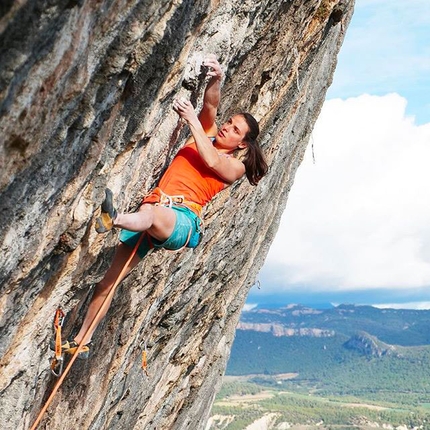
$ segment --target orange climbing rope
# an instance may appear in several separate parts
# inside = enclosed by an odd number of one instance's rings
[[[76,350],[65,369],[56,383],[50,395],[41,410],[36,420],[30,430],[35,430],[39,424],[43,416],[71,368],[82,348],[86,343],[90,334],[95,327],[97,318],[105,309],[108,305],[115,292],[116,288],[119,284],[122,277],[131,261],[135,255],[146,233],[142,233],[138,241],[134,247],[128,259],[124,265],[121,271],[99,310],[98,311],[93,321],[86,332]]]
[[[147,343],[145,339],[142,353],[142,369],[146,376],[149,376],[147,369]]]

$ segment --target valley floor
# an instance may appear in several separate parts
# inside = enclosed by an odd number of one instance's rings
[[[314,429],[325,430],[363,430],[380,428],[390,430],[430,429],[430,407],[425,404],[417,405],[390,402],[385,400],[366,399],[366,397],[321,395],[300,384],[293,383],[296,374],[281,374],[275,375],[225,376],[223,387],[214,404],[211,417],[206,430],[310,430]]]

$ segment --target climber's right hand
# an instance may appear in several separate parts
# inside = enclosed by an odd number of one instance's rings
[[[202,65],[208,68],[207,75],[213,78],[215,78],[221,80],[223,73],[221,66],[218,61],[215,55],[213,54],[209,54],[204,60]]]

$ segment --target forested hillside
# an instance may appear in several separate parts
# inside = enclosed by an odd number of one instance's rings
[[[348,338],[342,335],[338,335],[328,338],[318,338],[306,336],[276,337],[272,334],[238,330],[227,369],[227,375],[243,375],[262,374],[267,376],[288,373],[298,374],[295,378],[287,381],[288,385],[300,384],[325,394],[356,395],[371,391],[383,391],[394,397],[398,393],[430,393],[430,346],[412,347],[395,347],[392,354],[378,355],[365,354],[360,350],[347,347]],[[276,384],[276,381],[265,378],[267,384]]]
[[[233,346],[227,370],[227,375],[243,375],[258,374],[271,375],[287,373],[293,373],[297,375],[290,383],[299,383],[321,391],[339,394],[358,394],[371,391],[384,391],[392,393],[430,393],[430,342],[425,342],[429,334],[429,311],[391,310],[381,310],[368,306],[364,307],[348,305],[326,310],[316,310],[299,306],[270,310],[258,310],[243,313]],[[281,332],[279,326],[291,335],[274,335]],[[239,328],[245,326],[250,329],[244,330]],[[319,335],[324,329],[325,336]],[[313,330],[319,334],[314,337]]]
[[[427,429],[430,421],[430,346],[428,341],[429,311],[382,310],[367,306],[342,305],[336,308],[321,310],[294,305],[278,309],[257,309],[242,314],[223,385],[212,411],[210,430],[240,430],[253,428],[276,429],[319,429],[366,430],[374,428],[401,429]]]
[[[380,309],[370,306],[342,305],[328,309],[314,309],[299,305],[290,305],[276,309],[262,309],[258,308],[247,312],[243,312],[240,320],[241,324],[264,324],[279,325],[285,328],[294,329],[318,329],[326,331],[331,331],[348,336],[352,336],[358,331],[366,332],[389,344],[408,346],[430,344],[430,310],[384,309]]]

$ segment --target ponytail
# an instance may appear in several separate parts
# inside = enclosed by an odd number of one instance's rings
[[[245,112],[240,114],[245,120],[249,129],[244,139],[247,144],[247,152],[243,160],[244,165],[247,178],[251,185],[257,185],[264,175],[266,175],[268,170],[268,166],[263,153],[257,141],[257,138],[260,132],[258,123],[254,117],[250,114]]]

